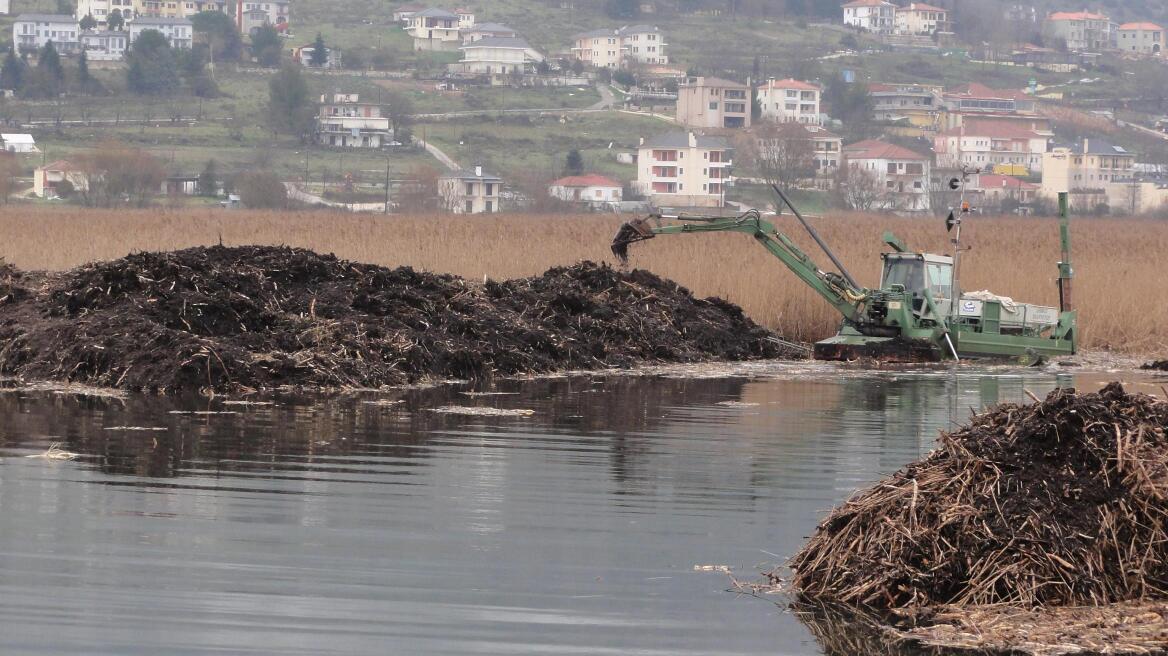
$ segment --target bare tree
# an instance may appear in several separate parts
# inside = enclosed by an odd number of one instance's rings
[[[814,175],[814,150],[810,133],[799,123],[779,123],[764,121],[758,125],[753,135],[746,135],[743,151],[746,158],[768,184],[777,185],[781,188],[789,188]]]
[[[80,189],[82,200],[88,205],[110,207],[131,204],[141,207],[146,205],[158,192],[165,178],[164,168],[158,159],[140,148],[135,148],[119,142],[104,142],[93,152],[77,158],[86,180],[86,185]]]
[[[859,211],[870,211],[874,209],[883,209],[886,203],[886,192],[878,175],[873,171],[866,170],[856,164],[844,163],[835,177],[835,195],[843,202],[846,207]]]
[[[396,195],[398,210],[403,213],[419,213],[437,211],[439,204],[439,173],[433,167],[423,165],[412,168],[406,175],[407,181],[402,183]]]

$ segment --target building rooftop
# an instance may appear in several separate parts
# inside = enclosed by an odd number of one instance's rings
[[[963,126],[951,128],[942,132],[940,136],[972,136],[1005,139],[1023,139],[1042,138],[1035,130],[1028,129],[1013,122],[992,120],[988,121],[981,121],[967,120]]]
[[[451,171],[442,175],[442,179],[448,179],[471,180],[489,182],[502,182],[502,179],[483,170],[481,175],[477,175],[474,170],[462,169],[457,171]]]
[[[443,9],[432,8],[428,8],[414,13],[412,17],[427,17],[453,19],[457,19],[458,15]]]
[[[1135,30],[1158,31],[1163,31],[1162,27],[1156,24],[1149,22],[1132,22],[1119,25],[1119,30]]]
[[[490,22],[479,23],[463,31],[468,32],[475,32],[501,34],[509,34],[513,35],[517,34],[516,30],[502,24]]]
[[[982,189],[999,188],[1010,188],[1022,190],[1036,190],[1040,188],[1039,184],[1030,183],[1015,177],[996,174],[983,174],[978,175],[978,187]]]
[[[1107,16],[1093,12],[1083,11],[1078,12],[1054,12],[1048,16],[1048,20],[1053,21],[1069,21],[1092,20],[1097,20],[1106,21],[1110,19]]]
[[[598,29],[579,33],[573,36],[573,39],[588,38],[594,38],[618,36],[618,31],[613,29]]]
[[[883,159],[906,160],[917,160],[928,161],[927,157],[906,148],[878,140],[871,139],[844,146],[843,151],[848,157],[856,159]]]
[[[896,6],[885,0],[854,0],[842,5],[843,8],[869,7],[876,6],[889,5]]]
[[[745,84],[726,79],[714,77],[703,77],[700,76],[688,78],[681,83],[681,86],[702,87],[711,87],[741,89],[745,90],[748,88]]]
[[[524,38],[514,37],[503,37],[493,36],[483,38],[460,46],[460,49],[491,48],[505,48],[526,50],[532,48]]]
[[[142,25],[192,25],[189,19],[178,17],[169,18],[165,17],[151,17],[138,17],[129,22],[129,26]]]
[[[781,80],[769,80],[763,84],[761,88],[772,89],[783,89],[812,90],[819,91],[823,89],[818,85],[789,78]]]
[[[938,12],[947,13],[946,9],[923,3],[910,3],[909,6],[902,8],[909,11],[915,11]]]
[[[621,27],[617,32],[621,35],[648,33],[657,33],[661,31],[657,26],[645,25],[634,25],[630,26]]]
[[[78,21],[74,16],[61,14],[49,14],[28,13],[18,15],[15,20],[18,21],[49,22],[64,22],[77,23]]]
[[[666,148],[670,149],[691,147],[690,139],[692,135],[696,147],[715,149],[728,149],[732,146],[727,138],[713,135],[701,135],[679,131],[657,134],[645,139],[640,146],[644,148]]]
[[[1081,141],[1068,147],[1073,154],[1092,154],[1105,155],[1130,156],[1134,157],[1134,153],[1127,151],[1124,147],[1116,145],[1104,139],[1094,138],[1086,138]]]
[[[1029,95],[1020,90],[1004,90],[991,88],[986,85],[976,82],[970,82],[945,90],[944,95],[949,96],[957,96],[980,99],[1009,99],[1016,100],[1029,98]]]
[[[608,177],[597,174],[583,174],[585,175],[563,177],[551,183],[551,186],[574,187],[589,187],[593,186],[614,187],[622,187],[621,183]]]

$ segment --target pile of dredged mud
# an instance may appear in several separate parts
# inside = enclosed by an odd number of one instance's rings
[[[1095,394],[1059,389],[1033,405],[1003,404],[973,418],[967,427],[941,436],[939,449],[847,500],[824,520],[804,548],[790,560],[794,588],[802,597],[885,611],[945,607],[984,608],[1001,603],[1023,608],[1089,606],[1168,598],[1168,405],[1147,395],[1128,394],[1114,382]]]
[[[137,254],[52,275],[25,274],[7,265],[0,269],[0,373],[28,380],[55,380],[135,390],[228,392],[291,386],[334,387],[378,387],[438,378],[465,378],[663,363],[778,357],[781,347],[767,340],[771,334],[748,319],[738,307],[719,299],[697,299],[686,288],[642,270],[623,272],[589,262],[550,270],[538,277],[480,284],[453,276],[355,263],[301,249],[253,246],[196,248],[173,252]]]

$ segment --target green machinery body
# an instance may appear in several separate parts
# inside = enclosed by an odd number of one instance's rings
[[[886,231],[884,240],[893,250],[882,254],[884,263],[880,287],[873,289],[858,286],[808,223],[791,208],[842,273],[821,270],[804,251],[753,210],[736,217],[652,216],[624,224],[613,242],[613,252],[624,261],[629,244],[662,235],[729,231],[747,233],[837,310],[844,318],[837,334],[814,345],[813,354],[816,359],[833,360],[873,359],[885,362],[914,362],[972,358],[1012,358],[1030,362],[1042,358],[1076,353],[1077,315],[1071,306],[1070,234],[1065,194],[1059,194],[1062,259],[1059,263],[1059,308],[1035,306],[984,293],[967,295],[957,289],[953,256],[911,252],[902,242]],[[776,191],[789,206],[791,202],[776,187]],[[676,222],[662,224],[668,218]]]

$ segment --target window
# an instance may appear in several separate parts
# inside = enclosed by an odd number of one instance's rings
[[[473,213],[473,201],[467,200],[464,204],[464,213]]]
[[[718,108],[718,102],[716,101],[711,101],[709,104],[709,109],[712,110],[717,110]]]
[[[465,195],[474,195],[474,183],[465,183]]]
[[[485,210],[488,214],[494,211],[494,202],[489,200],[485,202]]]

